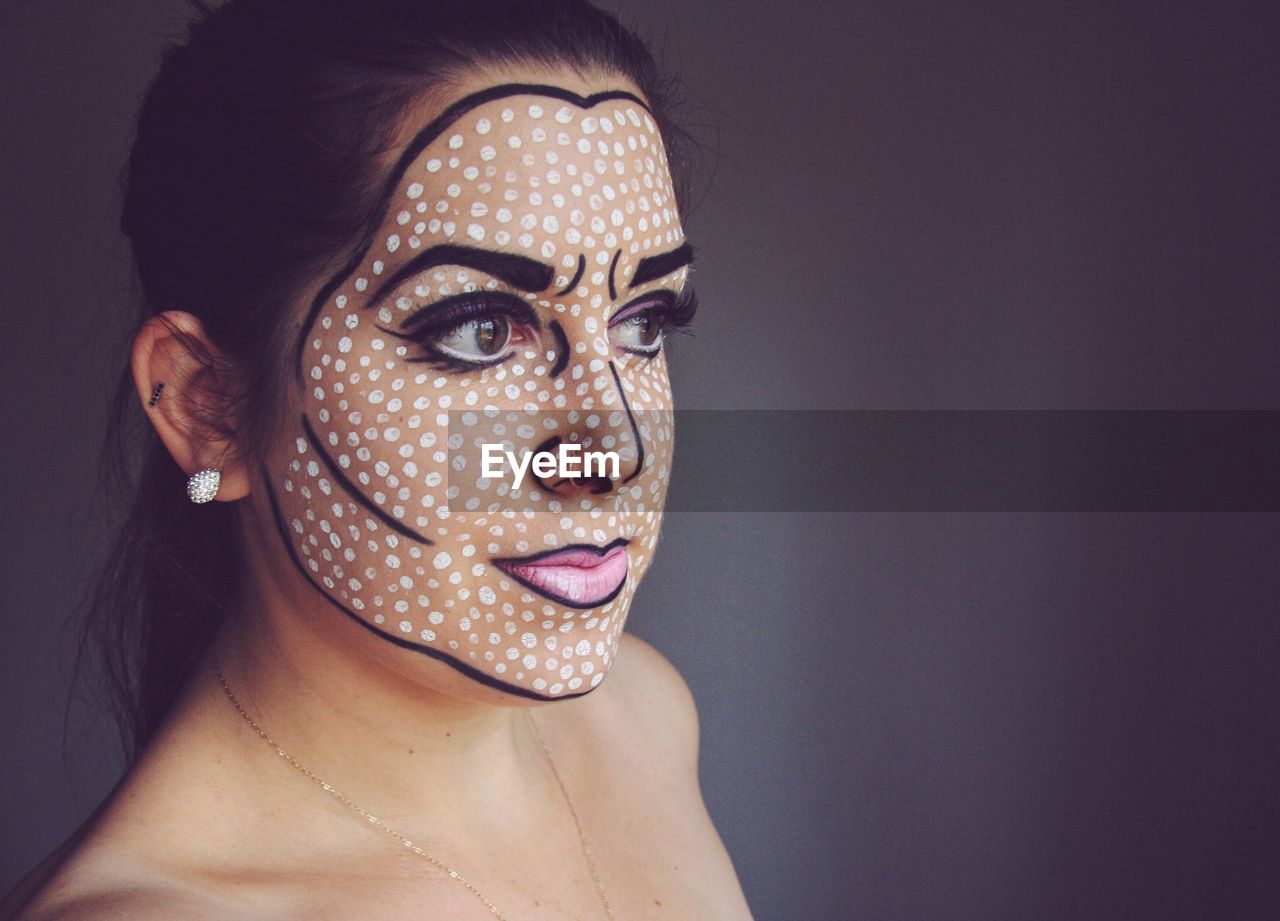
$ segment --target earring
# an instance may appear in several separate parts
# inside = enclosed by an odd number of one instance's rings
[[[192,502],[199,504],[208,502],[214,499],[219,489],[221,476],[219,468],[205,468],[189,477],[187,484],[187,493]]]
[[[150,398],[148,404],[149,407],[154,407],[159,399],[161,392],[165,385],[163,382],[156,385]]]

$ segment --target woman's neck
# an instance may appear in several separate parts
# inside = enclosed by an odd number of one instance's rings
[[[221,629],[202,668],[218,661],[228,685],[244,709],[277,744],[318,775],[356,801],[376,797],[377,803],[361,803],[376,813],[375,805],[387,816],[464,815],[469,825],[510,822],[513,814],[546,792],[547,779],[519,701],[471,699],[444,689],[431,677],[446,669],[444,685],[490,696],[489,688],[467,688],[472,682],[439,663],[394,645],[353,624],[319,598],[305,611],[296,610],[290,601],[269,595],[260,581],[242,613]],[[250,744],[271,751],[225,699],[218,701],[227,721]],[[218,696],[225,695],[214,677]]]

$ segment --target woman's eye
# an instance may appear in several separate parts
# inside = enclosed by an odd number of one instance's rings
[[[652,358],[661,351],[667,332],[671,330],[682,331],[690,326],[697,308],[697,299],[691,287],[687,287],[678,294],[672,291],[664,290],[645,295],[621,309],[610,322],[610,336],[614,344],[621,349]]]
[[[622,347],[637,351],[656,352],[661,342],[664,316],[659,310],[647,309],[626,318],[612,327],[615,343]]]
[[[506,316],[495,315],[468,320],[435,337],[433,343],[436,348],[452,357],[464,360],[486,361],[502,354],[512,339],[512,325]]]
[[[413,344],[417,353],[404,359],[412,363],[427,363],[438,368],[463,372],[478,370],[500,364],[511,358],[520,348],[537,346],[540,322],[528,303],[513,295],[497,292],[480,295],[469,292],[451,297],[411,314],[398,329],[376,326],[382,331]]]

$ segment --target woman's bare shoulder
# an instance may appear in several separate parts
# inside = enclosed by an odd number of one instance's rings
[[[218,908],[210,899],[154,879],[148,881],[120,866],[113,872],[102,865],[114,862],[88,844],[64,853],[65,845],[32,870],[0,903],[0,921],[112,921],[125,918],[141,921],[164,918],[225,919],[229,915],[216,913]]]
[[[112,832],[112,822],[105,818],[120,791],[119,787],[82,826],[22,879],[0,902],[0,921],[112,921],[131,918],[140,921],[181,918],[193,921],[225,921],[232,918],[254,919],[241,905],[231,905],[211,891],[203,891],[176,878],[157,865],[148,865]]]
[[[244,916],[231,913],[228,906],[222,905],[209,898],[173,888],[152,885],[135,887],[121,885],[73,895],[44,898],[11,916],[16,921],[142,921],[181,918],[185,921],[226,921]]]
[[[686,681],[670,660],[651,644],[631,633],[624,633],[609,673],[596,690],[581,699],[593,725],[593,733],[605,733],[614,743],[626,745],[650,760],[659,754],[666,755],[665,762],[696,772],[699,743],[699,724],[695,701]]]
[[[686,735],[691,732],[696,740],[697,716],[694,698],[683,676],[670,660],[654,646],[634,634],[623,633],[613,671],[624,691],[635,706],[646,715],[663,718],[677,725]]]

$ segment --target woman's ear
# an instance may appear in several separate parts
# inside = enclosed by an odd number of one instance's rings
[[[250,494],[250,479],[237,444],[236,389],[229,362],[222,357],[193,314],[171,309],[147,319],[134,337],[131,359],[132,372],[143,406],[165,447],[187,476],[207,467],[218,468],[222,474],[216,499],[233,502]]]

